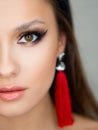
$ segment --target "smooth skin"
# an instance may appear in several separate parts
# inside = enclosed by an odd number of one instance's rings
[[[8,102],[6,101],[0,100],[0,130],[61,130],[58,128],[55,110],[49,95],[49,90],[53,81],[55,73],[55,69],[57,57],[63,52],[66,45],[66,37],[63,33],[59,35],[56,21],[53,10],[50,4],[44,0],[1,0],[0,3],[0,87],[7,85],[14,85],[26,87],[27,89],[23,97],[17,100]],[[75,114],[73,114],[75,121],[74,125],[69,127],[63,128],[63,130],[88,130],[96,128],[98,123],[94,121],[81,117]],[[35,31],[38,30],[42,30],[39,32],[46,32],[40,40],[36,34],[33,34],[33,40],[38,38],[37,42],[33,41],[33,43],[26,41],[26,38],[21,38],[21,34],[28,31]],[[25,43],[19,44],[20,42],[24,42],[25,39]],[[28,35],[31,37],[28,37],[32,39],[32,35]]]

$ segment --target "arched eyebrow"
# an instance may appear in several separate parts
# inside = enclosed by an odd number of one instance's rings
[[[17,32],[25,30],[34,25],[39,24],[45,24],[45,22],[43,21],[38,20],[35,20],[31,21],[27,23],[25,23],[15,28],[14,31]]]

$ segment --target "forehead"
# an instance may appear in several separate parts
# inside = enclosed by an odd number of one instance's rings
[[[16,11],[15,10],[19,11],[18,10],[22,9],[26,10],[26,8],[29,9],[27,8],[31,9],[32,7],[35,8],[33,7],[37,5],[37,7],[39,3],[40,5],[40,7],[45,5],[47,3],[48,4],[49,2],[48,0],[48,3],[47,0],[0,0],[0,10],[5,11],[3,13],[7,12],[6,13],[10,12],[11,14],[12,10]]]
[[[12,28],[15,26],[23,24],[21,23],[27,23],[25,22],[32,21],[34,19],[40,19],[40,20],[42,19],[46,21],[49,21],[49,18],[54,16],[53,11],[50,4],[45,0],[0,0],[0,27],[1,31],[3,27],[3,30],[5,26],[5,28],[5,29],[13,27]],[[3,26],[1,25],[5,25]]]

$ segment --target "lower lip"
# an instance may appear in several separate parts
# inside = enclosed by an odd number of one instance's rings
[[[6,101],[13,101],[21,98],[24,94],[25,90],[23,90],[19,91],[7,92],[0,93],[0,99]]]

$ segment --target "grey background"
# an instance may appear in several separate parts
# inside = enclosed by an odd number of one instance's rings
[[[97,99],[98,102],[98,99],[98,66],[98,0],[70,0],[71,5],[72,9],[73,16],[75,29],[75,34],[77,39],[80,52],[84,68],[87,75],[88,80],[90,85],[91,85],[91,89],[93,92],[93,93]]]

